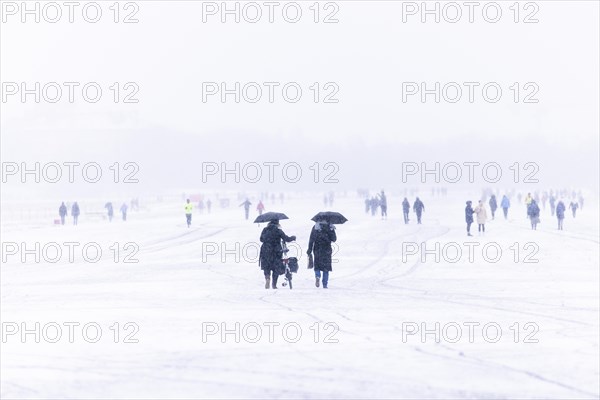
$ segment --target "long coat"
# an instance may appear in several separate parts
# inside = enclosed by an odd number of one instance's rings
[[[465,217],[466,223],[473,223],[473,217],[474,211],[470,204],[468,204],[465,208]]]
[[[531,202],[528,208],[528,214],[531,219],[538,218],[539,218],[540,212],[539,206],[538,206],[536,202]]]
[[[495,196],[492,196],[489,201],[490,209],[494,212],[497,208],[497,201]]]
[[[289,237],[281,230],[277,224],[269,223],[263,230],[261,234],[260,240],[262,243],[260,250],[259,266],[264,271],[276,271],[281,273],[283,269],[282,257],[283,253],[282,245],[281,241],[290,242],[294,240],[294,237]]]
[[[564,219],[565,217],[565,212],[566,208],[563,202],[561,201],[560,200],[556,207],[556,215],[558,219]]]
[[[322,271],[332,271],[332,247],[331,243],[336,241],[337,237],[333,225],[323,224],[318,227],[315,225],[312,229],[310,236],[307,253],[309,254],[314,253],[314,269]]]
[[[424,204],[420,199],[416,199],[413,205],[413,210],[418,214],[416,215],[421,215],[421,214],[424,210]]]
[[[487,211],[484,205],[482,204],[476,207],[474,211],[476,215],[478,224],[485,224],[487,220]]]

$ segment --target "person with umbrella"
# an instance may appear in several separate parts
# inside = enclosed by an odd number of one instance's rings
[[[278,276],[283,273],[284,267],[282,259],[283,255],[283,247],[282,242],[291,242],[296,240],[296,236],[287,236],[283,231],[279,223],[279,219],[287,219],[287,215],[280,213],[268,212],[256,218],[255,223],[269,222],[262,232],[260,238],[262,244],[260,249],[259,264],[264,273],[265,279],[265,289],[273,288],[277,290],[277,284]]]
[[[315,286],[319,288],[322,276],[323,289],[328,289],[329,274],[332,270],[332,243],[337,241],[337,237],[334,224],[342,224],[348,220],[340,214],[333,212],[321,212],[311,219],[316,222],[311,231],[307,253],[309,257],[309,268],[313,265],[315,273]]]

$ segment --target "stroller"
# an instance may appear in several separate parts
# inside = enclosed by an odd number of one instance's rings
[[[283,257],[282,260],[282,271],[279,275],[285,275],[285,280],[282,284],[284,287],[289,285],[290,291],[293,287],[292,282],[292,273],[297,273],[299,268],[298,259],[295,257],[286,257],[289,250],[284,241],[282,244]]]

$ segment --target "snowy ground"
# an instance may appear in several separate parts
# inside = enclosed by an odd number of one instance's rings
[[[44,225],[27,221],[20,227],[8,218],[2,229],[3,242],[41,242],[96,242],[103,247],[103,258],[97,263],[85,262],[78,246],[71,264],[66,253],[59,263],[34,262],[31,255],[24,264],[18,255],[6,255],[1,270],[1,313],[3,326],[1,398],[527,398],[598,398],[600,394],[599,355],[599,252],[598,205],[588,202],[575,220],[568,214],[563,232],[558,232],[548,209],[542,211],[542,222],[537,232],[530,231],[523,206],[514,205],[508,222],[500,217],[489,223],[485,237],[466,238],[463,221],[464,195],[433,198],[423,194],[426,210],[422,225],[403,225],[399,197],[390,197],[388,221],[364,214],[362,198],[339,196],[333,208],[351,220],[337,229],[339,246],[328,290],[317,289],[303,256],[299,273],[294,278],[294,289],[265,290],[263,276],[253,259],[261,227],[243,220],[241,207],[215,211],[210,215],[195,214],[192,229],[186,229],[181,201],[149,202],[126,223],[82,216],[79,227]],[[287,235],[297,235],[301,255],[306,247],[313,213],[324,208],[319,197],[298,199],[292,196],[283,206],[266,203],[267,209],[286,212],[290,219],[281,223]],[[464,254],[457,263],[405,254],[411,243],[425,242],[429,250],[446,245],[447,257],[455,257],[451,250],[460,247]],[[479,245],[469,262],[466,242],[491,243],[490,258],[497,243],[503,254],[495,264],[485,260]],[[29,330],[39,321],[41,337],[8,333],[24,322]],[[132,248],[122,250],[128,241],[139,245],[138,263],[122,262]],[[87,323],[97,323],[103,333],[96,343],[89,343],[96,335],[92,325],[84,338],[81,328]],[[238,242],[238,254],[206,254],[217,247],[233,250]],[[121,248],[116,263],[110,246],[117,242]],[[407,334],[424,327],[432,331],[426,336]],[[69,340],[68,322],[77,322],[71,344]],[[56,331],[54,323],[62,327],[62,337],[52,344]],[[439,338],[435,337],[435,323],[440,323]],[[473,337],[470,341],[469,322],[473,324]],[[247,259],[238,257],[245,248]],[[222,338],[222,328],[231,330]],[[236,343],[236,322],[240,328]],[[463,335],[455,339],[458,327]]]

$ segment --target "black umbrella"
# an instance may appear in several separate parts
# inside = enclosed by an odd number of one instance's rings
[[[254,223],[259,223],[268,222],[274,220],[279,220],[288,219],[288,218],[285,214],[276,212],[268,212],[258,216],[254,221]]]
[[[314,216],[311,220],[316,222],[319,221],[325,221],[331,224],[342,224],[348,221],[343,215],[337,212],[329,211],[325,211],[327,212],[320,212]]]

